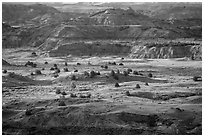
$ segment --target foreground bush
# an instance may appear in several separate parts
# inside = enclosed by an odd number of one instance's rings
[[[152,73],[150,73],[149,72],[148,77],[153,77]]]

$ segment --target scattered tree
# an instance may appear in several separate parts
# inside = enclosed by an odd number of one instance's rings
[[[120,67],[121,66],[125,65],[123,63],[119,63]]]
[[[121,86],[117,83],[115,83],[115,87],[119,87]]]
[[[137,83],[136,88],[140,88],[140,85],[138,84]]]
[[[79,63],[77,63],[77,65],[82,65]]]
[[[52,66],[50,69],[51,70],[55,70]]]
[[[44,64],[48,64],[47,60]]]

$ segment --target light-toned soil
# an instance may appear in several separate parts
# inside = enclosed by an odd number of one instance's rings
[[[73,56],[55,58],[47,57],[39,52],[36,57],[31,57],[32,49],[18,49],[14,50],[2,50],[3,57],[11,66],[2,65],[2,70],[7,70],[8,72],[2,75],[2,97],[3,133],[6,134],[202,134],[202,81],[193,82],[193,76],[202,76],[202,61],[191,61],[184,59],[132,59],[125,56],[123,60],[120,56],[92,57],[85,56],[83,57],[71,57]],[[49,70],[56,63],[60,70],[59,77],[53,78],[53,71]],[[93,78],[83,76],[85,71],[89,72],[93,70],[101,73]],[[131,72],[128,76],[123,76],[123,71],[129,69],[136,70],[144,75],[135,75]],[[110,74],[111,70],[120,70],[119,79],[115,80]],[[32,61],[37,64],[36,68],[29,66],[24,66],[27,61]],[[42,74],[32,76],[29,74],[37,69],[41,70]],[[68,95],[55,94],[58,88],[61,92],[65,91]],[[18,76],[10,77],[10,71],[23,76]],[[87,95],[91,94],[91,98],[82,98],[81,95]],[[67,106],[59,106],[60,101],[64,101]],[[76,75],[77,80],[71,80],[71,75]],[[77,95],[77,98],[70,97],[71,92]],[[106,64],[108,65],[108,70],[100,67]],[[108,62],[116,62],[117,65],[109,65]],[[64,72],[62,68],[68,68],[69,72]],[[115,87],[115,82],[119,83],[120,87]],[[153,74],[152,78],[148,77],[149,72]],[[26,110],[30,110],[31,113],[26,115]],[[73,82],[77,87],[72,89]],[[141,88],[136,88],[136,84],[139,84]],[[124,63],[123,67],[117,64]],[[43,64],[46,60],[49,64]],[[68,66],[63,65],[66,61]],[[125,94],[128,90],[130,95]],[[78,69],[78,73],[73,71]],[[147,81],[148,85],[144,85]]]

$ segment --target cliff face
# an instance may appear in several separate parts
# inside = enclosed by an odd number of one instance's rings
[[[191,59],[201,60],[202,58],[202,46],[201,42],[194,43],[194,42],[173,42],[169,42],[167,43],[156,43],[150,44],[150,43],[142,45],[135,46],[132,48],[130,56],[134,57],[135,58],[161,58],[165,59],[170,58],[179,58],[188,57]]]

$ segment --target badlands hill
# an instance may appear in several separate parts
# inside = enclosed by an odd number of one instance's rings
[[[126,40],[127,41],[136,41],[129,44],[133,50],[139,41],[145,44],[147,39],[151,45],[153,39],[153,41],[161,39],[167,43],[170,41],[178,39],[187,39],[191,41],[197,39],[201,39],[202,35],[202,28],[201,7],[199,3],[185,3],[181,6],[183,4],[159,3],[146,3],[147,7],[145,9],[144,4],[133,4],[130,6],[131,3],[118,3],[118,5],[114,3],[109,4],[105,3],[100,4],[94,3],[79,3],[73,4],[82,7],[86,6],[99,7],[107,7],[96,11],[82,14],[77,12],[65,12],[59,11],[60,4],[58,4],[58,10],[53,7],[54,4],[50,6],[39,4],[30,5],[10,4],[5,3],[2,7],[3,9],[3,48],[9,48],[26,46],[39,47],[50,52],[50,53],[58,51],[57,55],[64,55],[64,53],[59,53],[72,47],[74,55],[78,48],[86,49],[86,44],[77,42],[82,41],[93,41],[97,40],[100,41],[98,45],[88,44],[97,49],[96,51],[100,51],[107,48],[107,45],[101,48],[100,45],[104,45],[103,41],[116,40],[118,45],[121,45],[120,41]],[[191,51],[187,47],[188,55],[192,55]],[[185,41],[183,45],[188,45]],[[110,45],[115,45],[115,43],[111,43]],[[65,54],[73,54],[68,52]],[[85,54],[93,54],[89,52]],[[200,47],[200,44],[195,44]],[[111,47],[110,50],[115,49]],[[120,5],[123,8],[119,8]],[[141,10],[142,6],[144,10]],[[155,57],[159,57],[157,54]],[[145,55],[140,55],[141,57]]]

